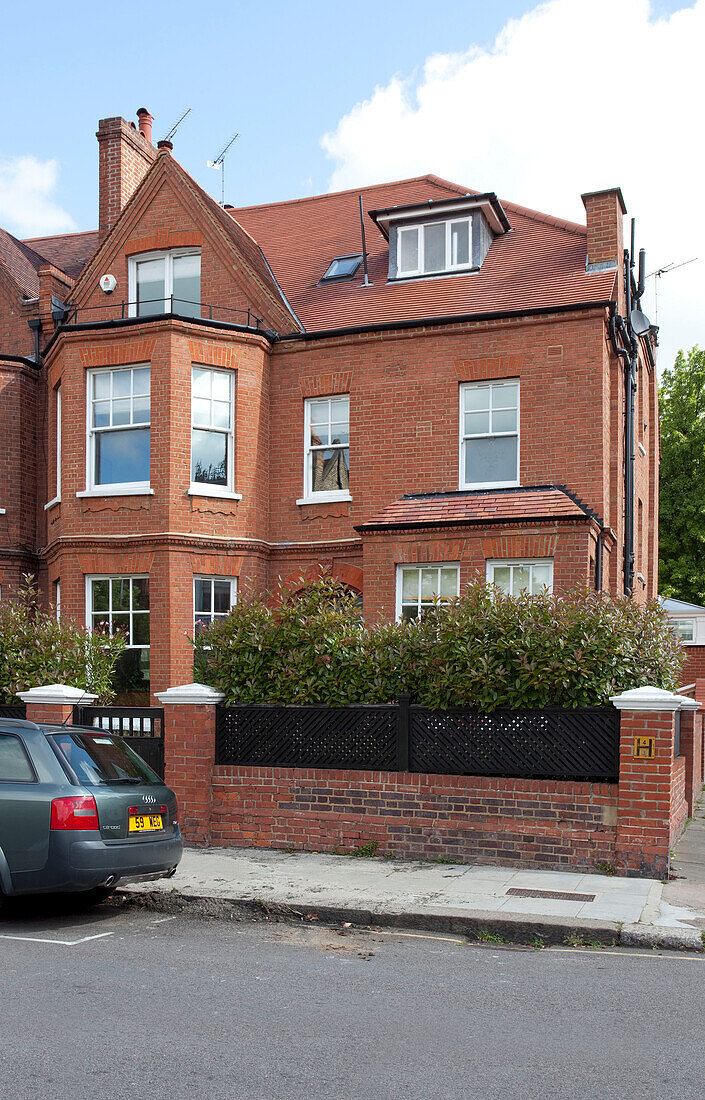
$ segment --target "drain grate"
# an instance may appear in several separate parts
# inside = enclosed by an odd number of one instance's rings
[[[509,888],[506,892],[507,896],[527,898],[564,900],[571,901],[591,902],[595,900],[596,894],[579,893],[574,892],[519,888]]]

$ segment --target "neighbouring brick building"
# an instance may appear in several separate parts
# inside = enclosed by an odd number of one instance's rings
[[[240,209],[218,206],[174,159],[169,143],[151,144],[151,116],[142,108],[138,128],[117,117],[99,122],[99,230],[21,242],[0,229],[0,579],[2,599],[11,597],[22,573],[36,572],[47,600],[82,622],[125,628],[131,641],[120,671],[120,694],[133,700],[190,680],[194,624],[227,612],[238,592],[295,583],[325,567],[362,597],[365,617],[419,614],[434,593],[451,597],[477,572],[507,589],[583,584],[642,597],[656,594],[658,411],[651,333],[638,340],[633,447],[629,444],[624,354],[617,351],[631,273],[625,265],[622,227],[624,204],[619,189],[583,194],[587,226],[567,222],[430,175],[351,191]]]

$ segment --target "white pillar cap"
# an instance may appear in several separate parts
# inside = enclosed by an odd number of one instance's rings
[[[689,697],[681,695],[677,697],[681,700],[681,710],[696,710],[702,705],[698,701]]]
[[[76,687],[59,684],[54,684],[32,688],[17,694],[24,703],[31,703],[55,705],[75,705],[80,703],[91,704],[97,699],[97,695]]]
[[[209,686],[198,683],[191,683],[181,686],[170,688],[163,692],[157,693],[157,697],[162,705],[175,704],[202,705],[216,705],[222,702],[224,695]]]
[[[610,702],[618,709],[631,711],[674,712],[680,710],[684,705],[685,697],[673,693],[653,686],[644,686],[626,691],[610,698]],[[688,705],[692,706],[693,700],[687,700]]]

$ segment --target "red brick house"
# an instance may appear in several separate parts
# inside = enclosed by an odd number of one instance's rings
[[[433,594],[452,595],[477,572],[510,590],[581,583],[642,597],[656,594],[658,419],[655,364],[648,335],[638,341],[632,465],[618,320],[626,311],[622,196],[618,189],[583,195],[587,226],[570,223],[430,175],[351,191],[240,209],[221,208],[176,161],[167,142],[151,143],[151,117],[141,109],[138,128],[117,117],[99,122],[99,231],[21,241],[0,230],[0,580],[2,599],[11,596],[23,572],[36,572],[47,600],[81,621],[126,629],[130,644],[121,672],[121,692],[133,699],[190,680],[193,624],[225,613],[239,592],[291,582],[324,566],[362,597],[365,618],[418,614]]]

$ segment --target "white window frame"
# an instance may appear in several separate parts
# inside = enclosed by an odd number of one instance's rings
[[[445,562],[434,562],[422,563],[410,562],[396,563],[396,585],[395,616],[397,621],[402,620],[403,569],[413,569],[420,573],[423,569],[455,569],[457,580],[455,596],[460,596],[460,564],[456,561],[447,561]],[[419,595],[417,603],[418,617],[421,617],[421,587],[419,582]]]
[[[152,419],[151,396],[151,363],[134,363],[87,370],[86,378],[86,490],[77,492],[76,497],[124,495],[153,495],[149,480],[133,482],[96,484],[95,479],[95,456],[94,439],[96,434],[118,430],[128,430],[132,428],[150,428],[150,477],[151,475],[151,437]],[[94,379],[98,374],[111,374],[126,370],[141,370],[147,368],[150,372],[150,419],[148,423],[139,422],[135,424],[119,425],[95,429],[92,424]]]
[[[55,447],[56,467],[55,490],[55,496],[44,506],[44,510],[48,510],[61,501],[61,382],[55,388],[54,392],[55,396]]]
[[[351,501],[352,497],[348,489],[313,491],[312,484],[312,474],[310,456],[313,449],[333,450],[338,449],[342,450],[347,448],[350,456],[350,395],[343,393],[309,398],[305,399],[304,408],[304,439],[303,474],[304,496],[296,501],[297,505],[315,503],[322,503],[338,501]],[[347,444],[332,444],[319,448],[313,448],[311,444],[311,408],[314,403],[332,402],[338,400],[348,400],[348,434],[349,438]]]
[[[171,299],[173,292],[173,260],[178,257],[189,255],[197,255],[201,258],[202,250],[198,247],[186,247],[136,254],[128,258],[128,317],[138,317],[137,286],[137,265],[142,262],[159,259],[165,259],[165,283],[164,312],[171,312]]]
[[[670,625],[673,632],[680,640],[685,645],[695,644],[696,638],[696,624],[694,618],[682,617],[670,618]],[[677,631],[676,627],[681,626],[687,624],[691,627],[692,635],[690,638],[686,638]]]
[[[109,573],[107,574],[93,574],[85,576],[85,596],[86,622],[88,629],[92,632],[93,626],[92,582],[104,580],[111,582],[115,580],[127,580],[131,581],[144,579],[151,580],[148,573],[123,574],[119,573]],[[151,618],[152,614],[151,599],[151,584],[150,587],[150,606],[147,612],[150,618],[149,624],[150,628],[150,644],[134,644],[126,643],[126,649],[151,649]],[[109,620],[111,634],[112,636],[112,585],[109,585],[109,610],[106,614]],[[133,628],[132,617],[135,613],[131,606],[129,612],[116,612],[116,614],[130,614],[130,637],[132,637]],[[138,614],[146,614],[143,610]],[[130,602],[132,604],[132,592]]]
[[[228,460],[226,473],[227,484],[222,486],[201,482],[190,481],[188,494],[194,496],[202,496],[238,500],[242,500],[242,494],[234,492],[235,442],[235,429],[234,373],[200,363],[192,363],[191,368],[190,428],[189,449],[189,480],[191,476],[193,467],[193,434],[194,428],[201,431],[210,431],[227,437],[227,450]],[[194,424],[193,411],[193,375],[194,369],[227,376],[229,385],[229,427],[227,431],[220,428]]]
[[[459,389],[459,489],[469,491],[493,488],[501,488],[516,487],[520,485],[521,415],[521,390],[519,378],[461,383]],[[494,432],[464,435],[464,393],[471,388],[484,388],[492,390],[506,385],[515,385],[517,389],[517,402],[516,406],[517,420],[516,432]],[[509,438],[517,437],[516,478],[511,480],[492,482],[465,482],[465,442],[469,439],[492,438],[495,437]],[[490,410],[492,397],[490,392]]]
[[[554,558],[513,558],[511,559],[490,559],[486,561],[486,581],[489,585],[494,583],[494,572],[496,567],[517,567],[530,568],[533,566],[548,566],[550,570],[550,581],[546,588],[549,593],[553,593],[554,562]],[[512,593],[512,595],[517,595],[520,593]]]
[[[443,219],[437,219],[411,225],[398,224],[396,238],[396,278],[403,279],[420,276],[432,277],[439,274],[443,274],[466,271],[472,268],[473,239],[472,220],[471,215],[457,218]],[[432,271],[424,271],[424,253],[425,227],[443,224],[445,228],[445,246],[446,266]],[[452,249],[452,226],[461,223],[468,223],[468,262],[460,264],[448,262]],[[417,232],[417,246],[418,264],[415,269],[401,269],[401,244],[402,234],[411,232]]]
[[[212,575],[198,574],[194,574],[193,579],[193,614],[192,619],[194,631],[197,613],[200,617],[204,613],[196,611],[196,582],[199,581],[211,582],[211,608],[210,617],[207,621],[204,616],[203,621],[211,624],[217,620],[213,611],[213,582],[221,582],[230,584],[230,610],[237,605],[237,578]],[[223,617],[222,613],[218,613],[218,618]]]

